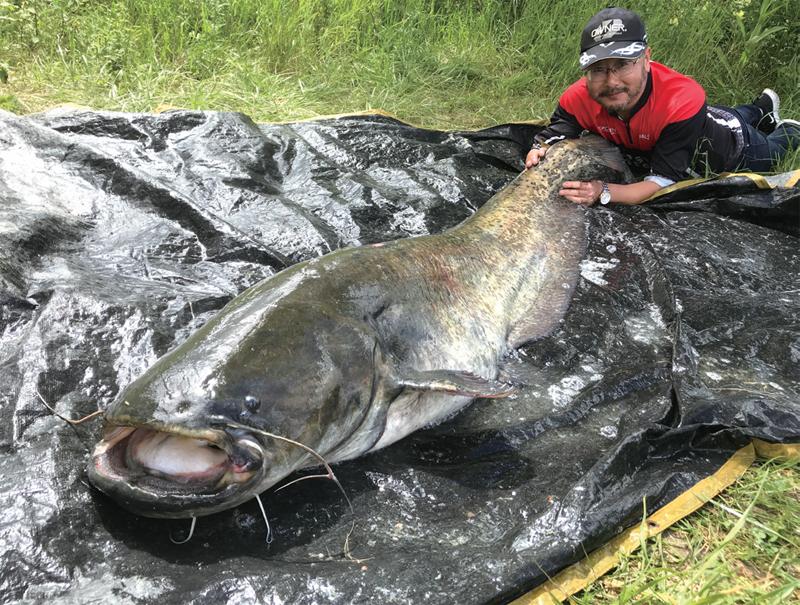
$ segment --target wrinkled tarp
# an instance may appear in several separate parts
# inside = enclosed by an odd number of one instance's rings
[[[503,369],[521,388],[513,400],[480,400],[450,421],[335,469],[354,506],[353,516],[332,481],[306,481],[263,497],[275,538],[267,546],[265,526],[255,502],[199,520],[193,540],[178,547],[169,539],[185,537],[189,522],[136,518],[87,486],[84,469],[100,428],[98,420],[72,428],[48,412],[42,400],[73,419],[109,405],[121,388],[246,287],[288,265],[338,248],[439,231],[460,222],[515,176],[536,126],[508,125],[477,132],[439,132],[417,129],[383,116],[354,116],[283,125],[258,125],[239,114],[181,111],[149,116],[58,109],[28,118],[0,113],[0,527],[0,601],[191,603],[492,602],[521,594],[641,519],[643,499],[651,512],[715,471],[753,437],[776,442],[800,441],[800,256],[795,219],[800,201],[799,188],[759,189],[748,179],[706,183],[668,194],[656,204],[630,208],[592,208],[586,213],[591,236],[575,297],[561,327],[553,335],[522,347]],[[784,231],[763,227],[764,209]],[[354,520],[349,542],[355,562],[341,555]]]

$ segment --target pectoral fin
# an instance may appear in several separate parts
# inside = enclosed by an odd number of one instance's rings
[[[406,371],[397,380],[398,385],[406,388],[427,391],[436,391],[480,398],[500,398],[507,397],[514,393],[515,389],[512,385],[498,381],[485,379],[469,372],[445,370],[434,370],[430,371]]]

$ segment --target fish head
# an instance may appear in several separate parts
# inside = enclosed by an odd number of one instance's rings
[[[149,517],[184,518],[206,515],[235,506],[264,491],[299,468],[320,464],[311,450],[323,456],[341,446],[360,425],[374,397],[379,373],[376,367],[376,342],[368,326],[348,319],[311,303],[273,309],[256,320],[211,322],[167,354],[122,391],[118,399],[105,411],[106,432],[94,450],[88,474],[92,483],[132,512]]]
[[[597,179],[615,183],[627,183],[632,182],[633,176],[618,147],[609,141],[595,134],[587,134],[576,139],[566,139],[555,144],[548,150],[543,167],[549,167],[559,173],[553,176],[555,180],[562,180],[566,177],[572,180],[588,181]]]

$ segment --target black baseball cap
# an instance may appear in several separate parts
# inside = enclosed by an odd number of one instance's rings
[[[585,70],[595,62],[610,58],[633,59],[640,57],[647,47],[647,36],[644,24],[640,17],[635,13],[629,10],[615,7],[601,10],[591,18],[582,33],[581,40],[580,69]]]

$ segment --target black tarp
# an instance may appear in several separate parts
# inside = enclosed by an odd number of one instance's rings
[[[418,129],[384,116],[354,116],[282,125],[258,125],[240,114],[183,111],[152,115],[55,110],[31,117],[0,115],[0,600],[38,602],[212,603],[493,602],[521,594],[641,519],[643,502],[651,512],[713,472],[753,437],[778,442],[800,441],[800,312],[799,187],[764,189],[745,177],[702,183],[634,208],[593,208],[587,212],[591,240],[572,305],[557,332],[518,351],[503,370],[521,389],[514,399],[475,402],[461,415],[371,455],[334,468],[353,503],[353,515],[331,481],[306,481],[263,497],[274,535],[271,545],[256,502],[200,520],[192,540],[178,547],[169,540],[186,536],[188,522],[136,518],[86,485],[87,456],[100,432],[99,420],[72,428],[45,409],[42,399],[66,416],[79,417],[108,405],[122,387],[249,285],[291,264],[338,248],[439,231],[463,220],[515,176],[536,126],[508,125],[477,132],[441,132]],[[341,554],[354,521],[349,542],[355,562]]]

